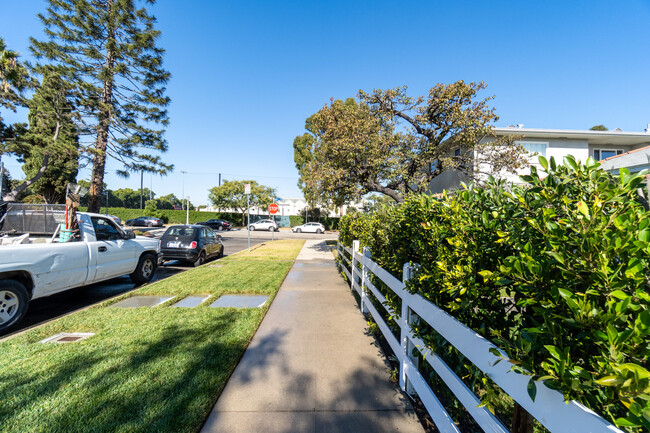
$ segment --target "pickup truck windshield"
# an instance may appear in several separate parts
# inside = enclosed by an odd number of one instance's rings
[[[90,217],[95,231],[97,241],[124,239],[124,235],[122,231],[115,226],[112,222],[107,219],[102,218],[98,217]]]

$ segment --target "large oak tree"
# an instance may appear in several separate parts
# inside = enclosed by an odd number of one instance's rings
[[[47,14],[38,14],[45,28],[46,41],[31,40],[33,54],[44,63],[36,64],[36,71],[48,64],[53,65],[74,85],[76,98],[74,105],[81,113],[85,128],[93,133],[91,142],[85,149],[92,159],[93,164],[89,201],[89,211],[99,211],[107,155],[113,157],[124,165],[117,173],[126,176],[131,172],[144,170],[164,174],[173,168],[161,160],[158,154],[167,150],[163,127],[168,123],[166,107],[170,100],[165,95],[165,86],[170,76],[163,66],[163,50],[156,45],[160,32],[154,29],[155,19],[145,8],[136,8],[136,0],[48,0]]]
[[[412,97],[407,95],[405,87],[388,90],[376,90],[370,93],[359,92],[358,99],[334,100],[306,120],[306,133],[294,139],[294,159],[300,175],[299,185],[306,197],[336,204],[352,201],[369,192],[380,192],[400,203],[406,194],[426,192],[432,180],[446,170],[458,170],[476,180],[486,173],[513,172],[526,164],[523,147],[515,144],[513,137],[495,137],[490,125],[499,118],[488,104],[490,97],[478,101],[477,93],[486,87],[483,83],[466,83],[459,81],[448,85],[438,84],[431,88],[426,96]]]

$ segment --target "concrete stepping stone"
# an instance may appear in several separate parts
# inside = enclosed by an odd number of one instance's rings
[[[65,333],[60,333],[40,341],[40,343],[69,343],[79,341],[90,337],[96,334],[92,333],[67,333],[63,332]]]
[[[177,303],[173,304],[171,307],[191,308],[195,307],[199,305],[209,298],[209,296],[191,296],[185,298]]]
[[[268,296],[240,295],[223,295],[216,301],[210,305],[210,307],[229,308],[261,308],[265,304],[268,299]]]
[[[110,306],[111,307],[126,308],[149,307],[153,307],[161,304],[170,300],[174,298],[174,296],[136,296],[121,301]]]

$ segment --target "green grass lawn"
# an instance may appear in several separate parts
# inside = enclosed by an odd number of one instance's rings
[[[207,308],[221,294],[245,293],[269,295],[273,299],[292,264],[304,241],[271,241],[252,251],[234,255],[144,287],[118,299],[144,294],[177,295],[174,300],[153,308],[106,308],[114,300],[60,319],[0,343],[0,432],[195,432],[200,428],[266,312],[270,302],[261,309],[227,309]],[[80,342],[64,344],[42,344],[37,342],[60,332],[93,332],[97,334]],[[184,297],[197,294],[211,296],[203,305],[189,309],[167,307]]]

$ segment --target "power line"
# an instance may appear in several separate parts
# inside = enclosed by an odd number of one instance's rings
[[[181,173],[189,174],[208,175],[217,175],[222,174],[223,177],[227,176],[231,176],[241,178],[262,178],[283,179],[298,179],[300,176],[272,176],[260,175],[240,174],[217,172],[201,172],[185,171],[181,171]]]

